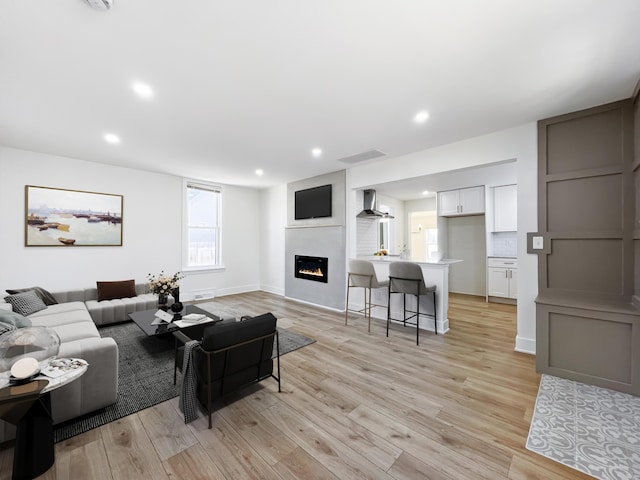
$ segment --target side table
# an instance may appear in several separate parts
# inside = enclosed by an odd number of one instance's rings
[[[30,480],[47,471],[53,464],[55,460],[50,396],[50,392],[78,378],[87,371],[88,364],[76,369],[54,379],[41,375],[31,382],[19,385],[10,385],[0,389],[0,419],[17,426],[14,450],[13,469],[12,480]]]

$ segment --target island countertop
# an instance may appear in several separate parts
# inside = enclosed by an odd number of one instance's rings
[[[457,259],[428,260],[417,258],[402,258],[398,255],[379,256],[371,255],[356,257],[357,259],[371,261],[374,266],[378,278],[385,279],[389,277],[389,265],[394,262],[411,262],[420,265],[425,283],[436,286],[436,306],[435,311],[437,319],[437,333],[445,333],[449,330],[448,311],[449,283],[449,266],[464,261]],[[393,319],[400,318],[403,312],[402,296],[395,296],[392,300],[391,310]],[[379,305],[387,305],[388,299],[388,289],[374,289],[373,296],[373,303]],[[420,328],[433,331],[436,327],[433,318],[420,316]],[[433,312],[433,304],[425,297],[420,297],[420,312]],[[380,309],[371,314],[372,316],[386,320],[387,312]],[[415,300],[408,296],[407,310],[415,310]]]
[[[398,261],[402,261],[416,263],[422,265],[449,265],[462,262],[464,260],[458,259],[442,259],[438,261],[413,258],[401,258],[401,256],[391,255],[383,255],[379,256],[373,255],[368,256],[358,256],[357,259],[364,260],[368,260],[374,262],[379,262],[386,263]]]

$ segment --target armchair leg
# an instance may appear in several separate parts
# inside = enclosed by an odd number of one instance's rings
[[[279,336],[277,330],[276,331],[276,335],[277,359],[277,365],[278,375],[277,379],[278,387],[278,392],[281,392],[281,382],[280,361],[280,355],[279,340]]]

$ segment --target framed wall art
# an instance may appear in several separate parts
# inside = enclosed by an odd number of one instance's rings
[[[119,195],[27,185],[25,189],[25,245],[29,247],[34,246],[122,246],[123,196]]]

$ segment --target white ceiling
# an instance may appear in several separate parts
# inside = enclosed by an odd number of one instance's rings
[[[491,186],[517,184],[516,160],[509,160],[496,162],[477,167],[446,171],[441,173],[388,182],[367,187],[377,191],[378,194],[404,201],[437,196],[438,191],[452,190],[482,185]]]
[[[266,187],[349,167],[336,159],[376,148],[392,157],[631,96],[640,75],[640,0],[444,0],[320,0],[312,2],[303,0],[116,0],[108,13],[92,9],[82,0],[0,0],[0,145],[232,184]],[[140,100],[130,89],[134,79],[148,83],[156,93],[151,100]],[[416,125],[411,118],[422,108],[431,114],[426,124]],[[108,145],[102,138],[109,131],[122,137],[120,145]],[[324,149],[318,160],[309,151],[315,146]],[[260,178],[253,172],[260,167],[266,173]]]

